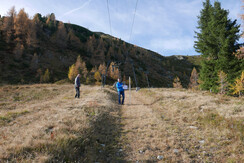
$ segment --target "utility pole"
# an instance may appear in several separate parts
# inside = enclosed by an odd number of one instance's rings
[[[148,72],[145,72],[146,78],[147,80],[148,88],[150,91],[150,87],[148,77]]]

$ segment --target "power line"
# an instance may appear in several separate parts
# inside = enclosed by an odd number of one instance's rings
[[[111,36],[112,35],[112,31],[111,24],[110,14],[109,7],[108,0],[107,1],[107,7],[109,19],[110,31]]]
[[[137,8],[138,0],[136,2],[136,4],[134,14],[132,24],[130,35],[129,40],[130,41],[133,29],[135,17],[136,12]]]

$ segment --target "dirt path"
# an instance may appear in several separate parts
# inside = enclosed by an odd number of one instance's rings
[[[128,161],[151,162],[222,162],[241,161],[243,156],[243,145],[240,145],[244,136],[244,125],[239,124],[244,122],[242,121],[244,109],[242,100],[223,96],[213,95],[203,92],[193,92],[185,90],[167,89],[153,89],[150,91],[144,89],[138,92],[132,92],[131,105],[128,105],[129,101],[129,94],[127,91],[126,98],[127,105],[122,106],[121,115],[121,120],[123,132],[123,139],[125,152],[125,159]]]
[[[129,101],[127,93],[127,104],[122,107],[122,118],[121,116],[123,127],[123,132],[125,139],[127,161],[156,161],[158,156],[162,156],[165,145],[161,142],[165,142],[164,141],[161,136],[165,132],[159,130],[160,126],[164,125],[160,119],[156,116],[152,109],[152,106],[145,100],[141,100],[147,96],[142,96],[139,98],[137,97],[141,95],[139,92],[132,92],[131,105],[128,105]]]

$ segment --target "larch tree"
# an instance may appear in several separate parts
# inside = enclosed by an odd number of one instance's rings
[[[227,74],[222,71],[220,71],[218,75],[219,79],[218,81],[219,85],[219,90],[221,94],[226,94],[228,89],[229,84],[227,80]]]
[[[86,65],[86,64],[83,60],[82,63],[81,67],[82,71],[82,74],[85,80],[87,77],[88,71]]]
[[[80,56],[80,54],[77,58],[75,65],[75,72],[76,76],[78,73],[81,74],[81,79],[84,81],[86,79],[88,72],[88,70],[87,70],[85,62],[83,62]]]
[[[20,44],[24,44],[26,43],[27,35],[28,32],[30,28],[29,27],[30,22],[29,19],[28,15],[25,11],[24,9],[21,9],[17,15],[15,20],[14,23],[15,37],[16,37],[15,39],[16,41],[22,43]]]
[[[37,13],[38,14],[35,14],[32,20],[32,24],[36,25],[35,26],[36,33],[36,37],[39,38],[43,33],[43,24],[44,26],[43,21],[44,21],[41,14]]]
[[[177,75],[174,79],[173,83],[173,87],[176,88],[182,88],[182,85],[180,80],[178,76]]]
[[[0,16],[0,41],[4,41],[2,33],[3,29],[3,19],[1,15]]]
[[[199,83],[198,82],[199,76],[195,67],[194,67],[191,73],[190,81],[189,86],[189,88],[194,89],[192,90],[198,89]]]
[[[234,83],[235,84],[231,85],[231,89],[233,92],[233,94],[235,94],[239,95],[239,97],[243,95],[244,91],[244,72],[243,70],[241,75],[240,78],[236,78]]]
[[[75,78],[77,74],[76,75],[75,68],[75,64],[74,64],[70,66],[69,69],[68,73],[68,77],[70,81],[74,81]]]
[[[68,46],[71,46],[68,48],[72,48],[79,49],[82,47],[82,44],[79,38],[77,37],[72,29],[69,29],[68,36]]]
[[[34,53],[34,56],[33,54],[31,62],[30,67],[32,70],[36,70],[38,67],[38,63],[39,61],[37,53]]]
[[[106,58],[106,60],[109,60],[114,59],[114,50],[112,46],[110,46],[107,53]]]
[[[105,63],[101,64],[100,63],[98,70],[100,73],[101,74],[105,75],[106,71],[106,67]]]
[[[238,53],[239,52],[237,56],[237,57],[241,62],[241,67],[243,72],[244,70],[244,47],[243,46],[239,49]],[[242,14],[241,17],[243,24],[244,22],[244,14]],[[243,2],[242,9],[244,9],[244,0],[241,2]],[[244,38],[244,34],[242,34],[242,38]],[[243,25],[242,28],[243,27],[244,27]],[[242,29],[243,32],[243,28]]]
[[[94,35],[90,36],[88,41],[87,42],[87,49],[88,53],[93,54],[94,52],[95,45],[96,43],[96,39]]]
[[[63,22],[60,21],[58,24],[58,29],[56,35],[56,41],[57,45],[61,48],[65,48],[67,47],[68,35],[65,27]]]
[[[24,46],[21,42],[17,42],[17,43],[13,51],[13,52],[15,59],[19,60],[19,58],[20,60],[22,56],[24,51]]]
[[[76,74],[80,73],[81,75],[82,71],[81,72],[82,61],[80,55],[79,55],[76,60],[75,66]]]
[[[103,38],[100,38],[98,42],[97,51],[96,49],[96,54],[98,58],[98,59],[97,63],[101,63],[101,61],[105,60],[105,44],[103,40]]]
[[[52,13],[51,14],[47,16],[46,24],[47,26],[52,32],[56,30],[56,26],[57,24],[56,20],[55,15],[56,14]]]
[[[7,16],[3,19],[3,27],[2,27],[4,32],[6,33],[5,39],[7,43],[13,43],[14,37],[14,32],[15,34],[14,27],[14,21],[16,17],[16,12],[15,7],[13,7],[7,12]]]
[[[116,67],[114,62],[111,62],[109,69],[109,75],[111,78],[115,80],[118,79],[120,74],[119,73],[119,69]]]
[[[37,47],[37,43],[38,43],[36,32],[37,34],[37,27],[33,20],[30,20],[29,23],[27,34],[26,42],[29,47]]]
[[[40,68],[38,69],[37,69],[35,77],[39,82],[42,82],[42,69]]]
[[[96,79],[96,84],[99,84],[100,79],[101,81],[101,76],[99,72],[100,71],[96,71],[94,75],[95,81]]]
[[[91,71],[90,72],[90,73],[94,73],[98,71],[97,66],[93,67]]]
[[[49,69],[46,69],[45,73],[44,74],[42,79],[44,80],[41,80],[45,83],[50,82],[50,74]]]
[[[126,82],[126,77],[127,76],[123,75],[123,82]]]

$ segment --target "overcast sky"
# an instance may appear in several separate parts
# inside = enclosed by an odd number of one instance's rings
[[[92,31],[97,31],[109,34],[131,43],[159,53],[164,56],[175,55],[197,55],[193,47],[194,43],[194,32],[196,29],[198,16],[202,7],[203,0],[138,0],[138,2],[132,34],[130,39],[130,35],[133,17],[135,12],[136,0],[108,0],[111,22],[111,31],[110,33],[109,19],[107,7],[107,0],[0,0],[0,15],[6,15],[7,11],[14,5],[17,11],[23,7],[31,18],[36,13],[41,13],[42,15],[46,15],[52,13],[56,14],[56,19],[85,27]],[[238,23],[241,24],[240,15],[243,12],[241,8],[242,4],[241,0],[219,0],[221,3],[223,8],[229,10],[231,19],[238,19]],[[211,0],[212,4],[215,0]]]

